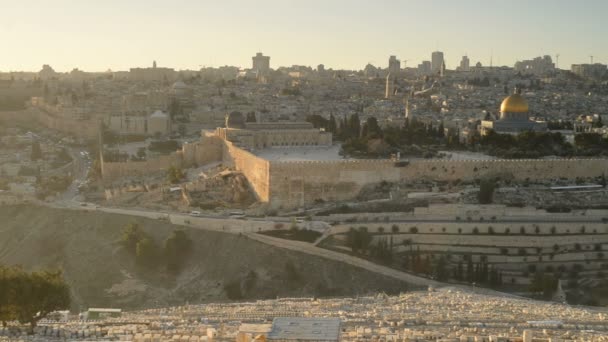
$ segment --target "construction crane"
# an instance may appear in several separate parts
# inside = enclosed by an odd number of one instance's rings
[[[403,69],[405,69],[407,64],[408,60],[402,60],[403,62]]]

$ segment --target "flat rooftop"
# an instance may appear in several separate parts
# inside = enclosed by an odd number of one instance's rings
[[[345,158],[339,154],[340,149],[340,145],[334,145],[330,146],[301,146],[279,147],[272,147],[251,151],[256,155],[270,161],[331,161],[349,159],[351,158]]]
[[[331,146],[300,146],[278,147],[270,147],[251,151],[256,155],[270,161],[333,161],[354,159],[348,157],[344,157],[339,154],[340,148],[340,144],[335,144]],[[481,153],[462,151],[438,151],[447,155],[446,158],[439,159],[434,157],[435,160],[492,160],[498,158]],[[424,158],[408,157],[402,155],[402,160],[429,160]]]

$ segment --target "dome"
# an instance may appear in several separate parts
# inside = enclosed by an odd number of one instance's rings
[[[528,113],[529,109],[527,101],[521,95],[516,93],[504,99],[502,103],[500,108],[500,112],[507,113]]]

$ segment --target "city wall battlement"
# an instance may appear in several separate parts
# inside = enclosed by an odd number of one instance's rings
[[[384,181],[389,182],[410,182],[421,180],[442,182],[457,181],[473,181],[488,177],[497,177],[522,181],[531,180],[570,179],[596,177],[608,174],[608,159],[547,159],[543,160],[528,159],[524,160],[416,160],[400,162],[388,160],[371,160],[318,161],[270,162],[271,205],[276,206],[299,206],[318,201],[336,201],[354,199],[364,186]]]
[[[205,134],[199,142],[184,144],[181,150],[169,156],[161,157],[142,162],[103,163],[102,172],[104,180],[113,180],[126,176],[146,174],[153,170],[165,170],[171,166],[188,167],[218,162],[243,172],[259,201],[269,203],[271,207],[293,208],[318,201],[337,201],[354,199],[364,187],[382,182],[414,182],[420,180],[442,182],[474,181],[488,177],[497,177],[522,181],[587,178],[602,176],[608,174],[608,159],[589,158],[563,159],[493,159],[483,160],[419,159],[398,161],[387,159],[381,159],[317,161],[270,161],[259,156],[213,134]]]

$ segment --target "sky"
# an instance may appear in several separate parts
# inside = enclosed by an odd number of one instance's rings
[[[158,66],[180,69],[198,69],[205,66],[233,65],[243,67],[251,67],[251,58],[257,51],[271,56],[271,67],[324,64],[328,68],[361,70],[368,63],[387,68],[389,55],[394,55],[408,66],[415,66],[423,60],[430,60],[431,51],[444,51],[447,69],[455,68],[463,55],[468,55],[473,65],[478,61],[485,65],[513,65],[515,61],[548,54],[554,58],[559,53],[559,68],[569,68],[571,63],[588,63],[592,54],[594,62],[608,63],[608,25],[603,22],[608,10],[608,1],[604,0],[370,0],[215,0],[0,0],[0,71],[39,71],[43,64],[49,64],[57,71],[69,71],[75,68],[86,71],[127,70],[132,67],[148,67],[156,59]]]

